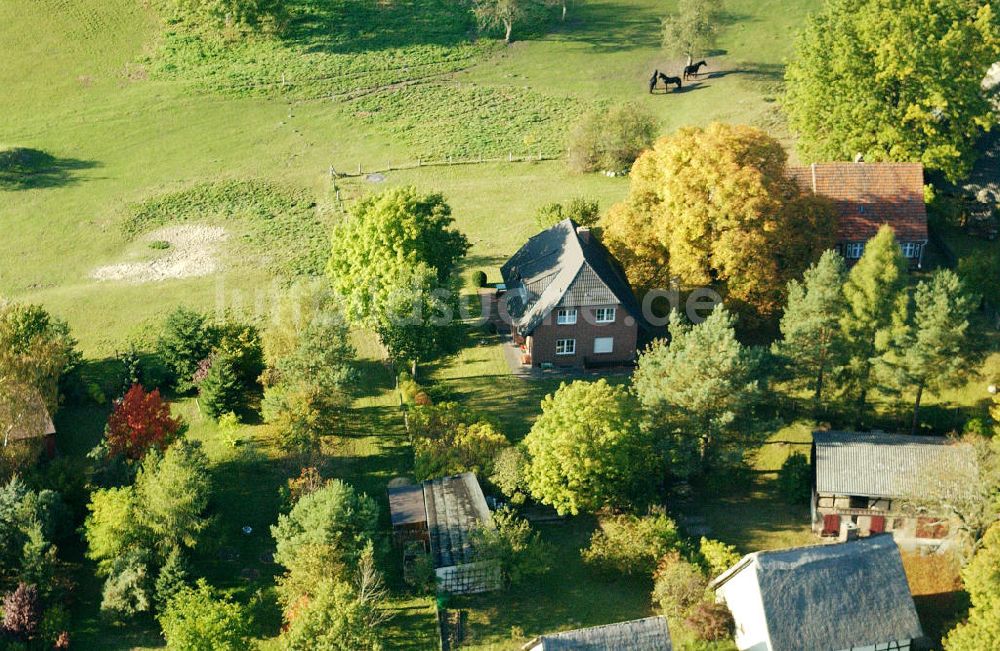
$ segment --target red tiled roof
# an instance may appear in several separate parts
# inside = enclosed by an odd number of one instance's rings
[[[789,166],[788,173],[803,189],[833,200],[839,216],[838,241],[866,241],[875,235],[882,224],[887,223],[894,229],[897,239],[902,242],[927,240],[927,218],[923,192],[923,168],[921,163],[867,163],[835,162],[831,163],[816,163],[809,166]]]

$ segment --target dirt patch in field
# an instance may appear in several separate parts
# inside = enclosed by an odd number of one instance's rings
[[[218,250],[227,237],[225,228],[201,225],[180,225],[158,229],[141,238],[143,242],[167,242],[170,246],[154,259],[139,261],[118,263],[101,267],[91,273],[92,278],[103,281],[122,281],[134,283],[160,282],[165,280],[205,276],[215,273],[218,267]]]

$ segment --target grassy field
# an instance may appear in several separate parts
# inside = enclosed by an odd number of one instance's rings
[[[0,147],[23,147],[19,160],[32,171],[25,181],[11,182],[0,168],[0,295],[40,303],[69,321],[85,355],[98,367],[131,339],[142,337],[177,304],[263,315],[301,266],[283,262],[322,257],[322,236],[342,214],[328,170],[369,171],[419,159],[559,153],[568,127],[587,109],[614,102],[635,101],[656,115],[663,131],[719,119],[756,124],[791,142],[777,107],[783,63],[795,28],[819,0],[732,0],[705,78],[677,93],[649,95],[645,83],[654,68],[677,74],[680,62],[666,59],[659,47],[659,22],[673,0],[591,0],[571,6],[568,20],[518,34],[510,47],[474,38],[469,18],[445,0],[351,1],[295,0],[305,13],[283,41],[237,43],[223,51],[159,20],[146,4],[127,0],[0,0]],[[272,645],[281,619],[269,594],[276,568],[267,562],[268,529],[281,507],[277,490],[300,465],[279,451],[264,426],[248,425],[240,432],[245,444],[231,449],[189,399],[175,403],[212,458],[217,522],[207,545],[198,552],[197,570],[255,607],[262,647]],[[427,167],[336,181],[345,205],[385,187],[406,184],[443,192],[473,246],[463,270],[481,269],[498,281],[497,266],[534,231],[533,213],[540,205],[586,195],[606,208],[626,195],[626,179],[572,174],[561,160]],[[555,546],[557,573],[510,593],[468,600],[470,643],[478,649],[513,649],[535,633],[642,616],[650,611],[647,580],[613,580],[590,573],[579,559],[595,521],[582,517],[541,530]],[[326,470],[383,500],[386,481],[413,468],[391,392],[392,380],[371,337],[358,332],[363,374],[357,402],[357,433],[326,453]],[[496,418],[513,441],[522,439],[539,413],[538,403],[558,381],[525,382],[509,377],[495,340],[475,334],[461,351],[426,370],[439,399],[457,399]],[[771,479],[790,447],[774,441],[755,459],[759,473],[750,489],[697,500],[690,508],[717,536],[747,551],[801,542],[804,535],[802,509],[785,505],[775,496]],[[211,274],[152,283],[98,281],[90,276],[100,266],[157,257],[141,237],[176,223],[222,226],[228,233]],[[154,621],[114,626],[99,616],[100,585],[80,550],[69,550],[81,564],[74,649],[153,648],[162,645]],[[390,649],[428,649],[436,646],[432,600],[405,592],[394,560],[389,573],[396,616],[388,630]],[[60,448],[69,455],[82,456],[101,435],[105,414],[100,408],[73,408],[59,413]],[[982,377],[927,404],[977,405]],[[202,192],[208,188],[260,188],[280,188],[263,196],[264,215],[246,198]],[[773,441],[800,440],[810,425],[799,422],[774,434]],[[1000,373],[1000,358],[993,357],[986,375]],[[273,205],[281,196],[302,198]]]

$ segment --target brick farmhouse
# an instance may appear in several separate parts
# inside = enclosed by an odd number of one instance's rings
[[[513,341],[522,347],[522,362],[526,365],[589,368],[632,364],[635,359],[640,332],[649,330],[638,302],[619,263],[588,229],[566,219],[529,239],[500,269],[505,286],[498,305],[501,319],[509,322]]]
[[[920,268],[928,239],[927,216],[923,190],[924,185],[923,168],[920,163],[896,163],[833,162],[813,164],[808,166],[789,166],[789,173],[803,190],[831,199],[838,215],[837,249],[850,265],[856,262],[864,252],[865,243],[874,236],[883,224],[891,226],[906,258],[912,267]]]

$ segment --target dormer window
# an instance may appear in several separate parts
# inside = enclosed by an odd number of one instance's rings
[[[562,325],[572,325],[577,323],[577,309],[573,308],[557,309],[557,324]]]

